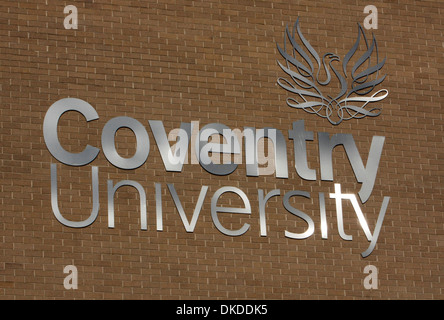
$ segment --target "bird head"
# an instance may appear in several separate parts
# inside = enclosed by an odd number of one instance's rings
[[[330,53],[328,53],[323,56],[323,61],[325,64],[325,60],[326,58],[330,60],[329,63],[333,62],[334,61],[340,61],[340,59],[336,54]]]

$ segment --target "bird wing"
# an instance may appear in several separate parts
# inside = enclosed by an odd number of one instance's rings
[[[311,109],[312,113],[319,113],[312,108],[319,106],[324,106],[325,99],[316,84],[315,71],[315,66],[310,56],[314,57],[319,69],[321,62],[318,54],[302,34],[299,24],[299,17],[293,27],[293,32],[291,33],[287,24],[284,39],[284,48],[277,44],[278,51],[285,60],[284,64],[277,60],[279,66],[290,77],[293,82],[281,77],[277,81],[281,87],[288,91],[298,95],[304,102],[299,102],[293,98],[288,98],[287,103],[290,107],[301,108],[311,112],[305,108]],[[295,33],[296,29],[300,40],[310,55],[296,42]],[[304,97],[308,97],[321,99],[321,101],[309,101]],[[291,46],[289,54],[287,51],[287,39]]]
[[[345,56],[343,60],[343,71],[346,77],[348,76],[347,67],[351,59],[358,50],[361,40],[361,34],[362,34],[367,50],[361,55],[353,65],[350,74],[352,81],[351,87],[345,98],[339,102],[346,104],[342,107],[349,113],[352,118],[359,118],[367,116],[378,116],[380,113],[380,108],[374,108],[369,110],[365,109],[366,105],[370,103],[379,101],[383,99],[388,95],[388,91],[385,89],[380,90],[371,96],[366,96],[374,90],[376,86],[383,82],[387,74],[380,76],[380,71],[386,62],[386,58],[379,62],[379,57],[377,43],[374,35],[370,46],[362,28],[358,23],[358,34],[356,42],[350,50]],[[368,66],[361,72],[357,72],[366,62],[368,62]],[[355,105],[355,102],[365,102],[360,106]],[[376,58],[376,62],[372,64],[372,59]]]

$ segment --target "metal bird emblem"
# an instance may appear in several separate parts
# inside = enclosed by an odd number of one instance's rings
[[[277,60],[278,65],[290,78],[279,77],[277,82],[280,87],[296,95],[287,99],[287,105],[293,108],[301,109],[327,119],[332,125],[337,125],[346,120],[368,117],[375,117],[380,115],[381,109],[377,107],[372,107],[368,105],[382,100],[388,96],[388,90],[382,89],[371,95],[376,86],[382,83],[387,75],[380,75],[380,71],[385,64],[386,58],[379,60],[378,49],[374,34],[370,45],[362,28],[358,23],[358,34],[357,39],[353,46],[343,59],[341,68],[340,59],[335,53],[325,53],[321,58],[300,31],[299,18],[294,25],[292,33],[286,26],[283,49],[278,43],[277,50],[285,60],[284,64]],[[322,93],[323,88],[331,84],[332,77],[336,77],[340,88],[339,92],[334,97]],[[365,52],[355,61],[350,70],[346,69],[352,58],[358,50],[361,42],[361,33],[366,48]],[[308,53],[298,43],[295,37],[295,31]],[[348,84],[347,79],[351,79],[351,85]]]

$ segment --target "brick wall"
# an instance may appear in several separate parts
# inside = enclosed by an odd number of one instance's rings
[[[443,24],[444,4],[439,1],[348,1],[252,1],[248,0],[156,1],[10,1],[0,0],[0,167],[0,299],[64,298],[97,299],[211,299],[215,298],[280,299],[443,299],[443,114],[441,107],[443,92]],[[383,70],[388,75],[383,84],[390,94],[381,104],[383,111],[379,117],[347,121],[336,127],[321,118],[286,106],[287,93],[275,81],[284,74],[275,61],[281,58],[275,46],[283,41],[286,24],[292,25],[299,16],[303,34],[319,52],[334,52],[342,58],[356,41],[358,23],[364,21],[363,7],[371,3],[379,9],[379,27],[374,31],[381,57],[388,57]],[[180,122],[199,121],[200,126],[219,121],[231,128],[272,127],[281,130],[286,138],[294,120],[304,120],[306,130],[315,132],[314,141],[307,143],[309,167],[316,169],[318,180],[302,180],[295,171],[292,141],[287,140],[289,179],[279,179],[272,176],[247,177],[245,163],[229,176],[213,176],[197,164],[185,164],[182,173],[166,172],[147,120],[162,120],[167,131],[180,126]],[[334,183],[340,183],[344,191],[356,194],[360,188],[342,147],[333,152],[335,182],[320,181],[318,132],[352,134],[363,159],[367,159],[372,137],[378,134],[386,139],[372,196],[362,208],[373,231],[384,195],[392,197],[374,253],[364,259],[359,254],[369,246],[350,204],[344,202],[345,231],[353,236],[353,241],[344,241],[338,234],[334,200],[326,197],[326,208],[329,230],[328,239],[321,239],[318,194],[334,192]],[[87,143],[100,148],[102,127],[113,117],[124,116],[135,118],[146,126],[152,144],[147,162],[137,170],[122,170],[112,166],[101,152],[91,165],[72,167],[60,164],[50,155],[43,138],[43,120],[47,110],[55,101],[67,97],[83,99],[96,109],[100,118],[87,124],[79,113],[71,112],[62,116],[59,127],[59,138],[65,150],[79,153]],[[248,222],[251,228],[242,236],[230,237],[218,232],[211,218],[211,197],[221,186],[235,186],[244,191],[250,200],[253,213],[244,216],[221,214],[221,223],[233,230]],[[91,211],[91,166],[99,167],[100,210],[98,218],[90,227],[80,229],[68,228],[57,221],[51,211],[50,163],[58,163],[59,206],[65,218],[75,220],[86,219]],[[114,229],[108,228],[107,207],[107,180],[119,181],[127,179],[138,181],[147,193],[148,230],[140,230],[139,194],[130,187],[119,189],[115,197],[116,220]],[[313,218],[315,233],[304,241],[286,238],[283,231],[302,232],[307,224],[285,210],[282,204],[283,194],[292,190],[310,191],[311,199],[294,198],[292,204]],[[187,215],[190,220],[202,185],[210,186],[193,234],[186,232],[166,185],[173,183]],[[266,206],[267,237],[260,237],[258,190],[281,189],[281,196],[272,198]],[[116,139],[117,149],[122,156],[131,156],[135,151],[135,136],[128,130],[119,130]],[[79,14],[78,30],[65,30],[63,8],[69,4],[77,6]],[[371,264],[378,268],[379,289],[367,290],[363,287],[364,267]],[[75,265],[78,269],[78,290],[66,290],[63,285],[65,265]],[[161,183],[164,231],[156,231],[155,183]],[[234,196],[222,197],[220,204],[238,206],[242,203]]]

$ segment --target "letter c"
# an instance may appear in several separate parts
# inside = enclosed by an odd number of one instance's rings
[[[67,165],[76,166],[83,166],[93,161],[101,150],[88,144],[83,151],[79,153],[72,153],[67,151],[62,147],[58,138],[57,128],[59,119],[65,112],[72,111],[76,111],[82,114],[85,118],[87,122],[98,119],[99,117],[95,109],[88,103],[80,99],[72,98],[64,98],[53,103],[48,110],[45,116],[43,124],[43,133],[45,142],[48,149],[54,158]]]

